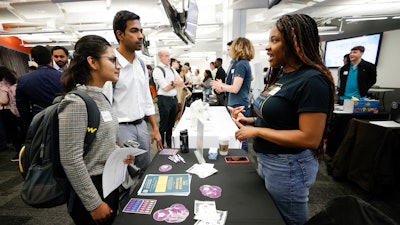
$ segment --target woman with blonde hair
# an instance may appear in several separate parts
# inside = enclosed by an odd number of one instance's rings
[[[252,43],[249,39],[242,37],[234,39],[229,49],[229,54],[232,58],[234,60],[232,64],[231,68],[227,75],[226,82],[224,83],[220,80],[211,81],[211,87],[217,91],[215,92],[227,92],[227,106],[234,107],[244,106],[244,110],[246,111],[242,113],[246,116],[250,116],[250,101],[249,97],[252,78],[252,73],[251,68],[249,63],[254,57],[255,53],[254,48]],[[242,143],[242,149],[248,152],[248,146],[247,141],[245,138]]]

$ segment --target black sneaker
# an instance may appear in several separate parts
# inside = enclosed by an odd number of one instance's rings
[[[19,162],[19,153],[18,153],[10,160],[13,162]]]

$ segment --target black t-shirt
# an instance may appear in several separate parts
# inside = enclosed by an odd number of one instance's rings
[[[331,99],[330,88],[329,83],[325,75],[315,69],[305,68],[301,68],[300,70],[285,74],[285,72],[280,76],[275,84],[260,94],[254,103],[254,107],[258,117],[255,126],[270,128],[278,130],[294,130],[299,129],[299,113],[306,112],[317,112],[328,113]],[[257,137],[254,141],[253,147],[256,152],[276,154],[287,154],[298,153],[305,149],[297,149],[280,146],[261,138]]]

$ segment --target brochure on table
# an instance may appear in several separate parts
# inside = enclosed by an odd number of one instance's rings
[[[138,196],[165,196],[169,195],[180,196],[187,196],[190,194],[191,174],[148,174],[144,179],[140,188],[138,191]]]

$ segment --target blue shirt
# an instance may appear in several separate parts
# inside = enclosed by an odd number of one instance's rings
[[[357,98],[361,98],[358,85],[358,65],[354,67],[352,63],[350,63],[350,68],[349,68],[347,81],[345,89],[344,96],[341,96],[340,99],[342,100],[347,99],[351,99],[353,96]]]
[[[61,81],[62,73],[50,66],[46,65],[47,66],[41,66],[36,70],[30,73],[24,75],[18,78],[16,92],[16,101],[18,110],[24,123],[24,124],[28,125],[35,114],[36,114],[43,109],[51,105],[53,101],[56,96],[63,93],[61,85]]]
[[[251,68],[248,60],[238,60],[236,64],[233,74],[232,82],[233,84],[234,77],[241,77],[243,78],[243,82],[241,87],[238,93],[229,93],[228,102],[228,106],[243,106],[248,107],[250,104],[249,96],[252,77]]]

